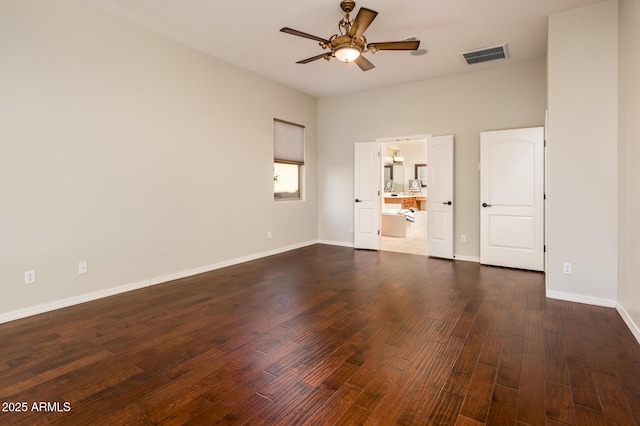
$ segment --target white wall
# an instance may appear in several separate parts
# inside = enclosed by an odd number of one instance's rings
[[[0,288],[0,322],[121,289],[130,288],[317,240],[316,168],[316,99],[158,36],[73,1],[3,0],[0,4]],[[306,202],[274,202],[272,197],[273,117],[306,125]],[[37,283],[24,285],[24,271],[36,269]],[[88,261],[89,274],[77,275],[78,261]],[[274,237],[267,239],[269,229]]]
[[[349,227],[353,224],[353,144],[357,141],[373,141],[377,138],[425,134],[455,134],[455,241],[454,252],[458,257],[479,258],[479,140],[481,131],[537,126],[544,125],[546,75],[544,60],[496,68],[341,96],[321,98],[318,102],[318,151],[319,239],[351,245],[354,239]],[[460,234],[467,234],[467,243],[460,243]]]
[[[547,296],[604,305],[615,306],[617,294],[618,211],[617,140],[617,1],[613,0],[553,15],[549,18],[548,64],[548,106],[549,116],[547,149],[548,161],[547,166],[548,186],[547,199],[549,236],[547,246],[549,262],[547,272]],[[573,275],[563,274],[562,265],[565,261],[572,263]]]
[[[619,134],[619,174],[620,184],[619,193],[620,199],[619,222],[619,310],[634,332],[636,337],[640,342],[640,267],[640,175],[640,104],[640,51],[637,44],[640,39],[640,0],[619,0],[619,7]]]

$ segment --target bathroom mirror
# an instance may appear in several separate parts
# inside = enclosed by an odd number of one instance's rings
[[[388,180],[393,180],[393,166],[390,164],[388,164],[384,166],[384,177],[385,181]]]
[[[394,187],[394,192],[401,193],[405,192],[405,187],[406,185],[404,177],[404,166],[400,164],[395,164],[391,167],[393,172],[392,174],[393,178],[392,179],[395,184]]]
[[[419,180],[421,181],[421,185],[423,188],[427,186],[426,184],[427,180],[427,164],[415,164],[415,173],[414,178]]]

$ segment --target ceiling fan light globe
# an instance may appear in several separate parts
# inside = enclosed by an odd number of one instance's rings
[[[361,54],[361,50],[354,46],[346,46],[335,49],[334,54],[337,59],[343,62],[352,62],[358,58]]]

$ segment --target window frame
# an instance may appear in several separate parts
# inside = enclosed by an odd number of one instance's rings
[[[274,201],[304,201],[304,179],[305,135],[305,126],[296,123],[274,118],[274,151],[273,160],[275,173],[275,164],[297,165],[297,191],[296,196],[290,197],[277,196],[277,194],[282,194],[282,192],[278,193],[275,192],[275,174],[274,176],[274,188],[273,197]]]

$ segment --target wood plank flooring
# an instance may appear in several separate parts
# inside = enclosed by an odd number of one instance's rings
[[[323,245],[316,245],[236,266],[0,325],[0,401],[5,409],[16,409],[8,404],[27,402],[26,412],[0,412],[0,424],[118,425],[123,424],[182,424],[437,425],[640,425],[640,346],[614,309],[545,299],[543,274],[388,252],[375,252]]]

